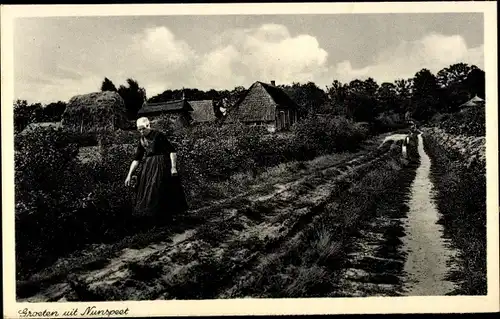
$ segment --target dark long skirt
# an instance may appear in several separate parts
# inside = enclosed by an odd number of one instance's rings
[[[186,211],[188,207],[184,191],[179,176],[171,176],[170,156],[158,155],[156,156],[150,156],[145,158],[137,179],[136,190],[137,194],[134,215],[140,217],[160,223],[167,222],[176,214]]]

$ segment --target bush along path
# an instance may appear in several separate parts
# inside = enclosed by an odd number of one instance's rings
[[[419,240],[412,231],[416,227],[426,236],[425,224],[435,225],[432,219],[419,220],[411,217],[421,213],[416,205],[429,188],[427,171],[429,167],[428,158],[422,163],[423,148],[421,138],[412,136],[408,159],[401,159],[401,140],[389,141],[371,151],[328,167],[303,173],[297,178],[275,184],[273,188],[265,187],[260,191],[203,209],[191,216],[190,227],[155,241],[150,237],[149,244],[135,247],[129,244],[65,274],[51,279],[39,291],[25,289],[20,301],[93,301],[118,300],[195,299],[258,297],[317,297],[427,294],[426,279],[436,267],[429,266],[421,276],[416,270],[422,250],[428,250],[431,243]],[[440,236],[438,231],[430,236],[438,240]]]
[[[455,267],[447,276],[458,284],[450,294],[457,295],[487,295],[486,268],[486,181],[484,136],[474,138],[477,140],[482,139],[482,143],[477,143],[465,149],[468,154],[464,157],[463,141],[463,136],[443,136],[439,134],[430,134],[436,130],[429,130],[425,136],[424,143],[425,149],[429,154],[432,163],[431,176],[434,186],[434,197],[441,214],[439,223],[444,229],[444,235],[451,247],[458,251],[453,258]]]

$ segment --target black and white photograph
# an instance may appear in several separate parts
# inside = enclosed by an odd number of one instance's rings
[[[249,4],[65,6],[2,6],[2,157],[4,292],[8,317],[68,317],[259,313],[259,302],[275,302],[273,311],[313,312],[319,303],[307,307],[307,301],[324,302],[329,312],[363,313],[363,302],[384,308],[382,312],[468,311],[498,311],[498,174],[496,2],[465,2],[322,4]],[[215,301],[212,313],[202,308]],[[408,306],[416,296],[421,305]],[[145,307],[136,301],[154,302]]]

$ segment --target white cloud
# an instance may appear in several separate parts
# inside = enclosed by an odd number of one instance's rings
[[[229,89],[242,85],[247,87],[255,81],[285,83],[313,81],[321,87],[331,84],[334,79],[346,82],[358,78],[373,77],[378,83],[411,77],[424,66],[434,72],[457,62],[465,62],[483,68],[483,52],[484,46],[469,48],[462,36],[446,36],[434,33],[413,42],[403,42],[376,55],[373,63],[361,68],[354,68],[349,60],[333,64],[327,52],[313,35],[304,34],[292,35],[285,26],[277,24],[265,24],[255,28],[229,30],[215,35],[212,43],[216,46],[206,52],[196,51],[186,40],[178,38],[172,31],[165,27],[150,28],[132,36],[124,35],[112,43],[97,45],[86,51],[86,58],[80,54],[82,50],[71,52],[75,45],[67,44],[65,51],[56,51],[55,61],[43,59],[52,52],[38,52],[36,48],[31,56],[23,56],[24,66],[21,62],[16,75],[16,95],[33,102],[38,101],[45,103],[60,100],[67,100],[74,95],[98,91],[105,76],[111,79],[117,87],[129,78],[134,78],[145,88],[149,98],[170,88]]]
[[[165,27],[149,28],[137,37],[135,45],[137,45],[143,56],[144,60],[154,64],[158,63],[168,65],[169,68],[173,68],[185,66],[185,64],[196,58],[196,54],[186,41],[176,39],[175,35],[170,30]]]
[[[195,52],[187,42],[177,39],[173,33],[164,27],[149,29],[136,38],[135,43],[139,45],[139,59],[144,62],[140,69],[138,78],[145,78],[140,83],[146,87],[148,96],[152,96],[168,88],[191,87],[202,89],[230,89],[240,85],[248,86],[255,81],[269,81],[274,80],[280,83],[290,83],[296,81],[311,81],[326,68],[327,52],[321,48],[316,38],[310,35],[302,35],[292,36],[286,26],[274,24],[265,24],[257,28],[239,29],[228,31],[215,38],[214,42],[218,46],[209,52]],[[161,83],[165,83],[161,91]]]
[[[198,65],[193,75],[196,82],[196,87],[200,87],[205,86],[209,83],[213,88],[220,89],[231,89],[231,85],[234,83],[240,83],[246,81],[242,75],[238,75],[233,69],[234,65],[239,59],[240,55],[234,46],[230,45],[225,47],[216,49],[203,56]]]
[[[367,66],[362,68],[354,69],[349,61],[343,61],[337,64],[334,77],[341,81],[346,82],[358,78],[364,78],[371,77],[380,83],[386,81],[393,81],[399,78],[409,78],[414,76],[416,72],[425,67],[435,74],[440,70],[455,63],[462,62],[484,68],[484,45],[477,47],[469,48],[462,36],[456,35],[449,36],[433,33],[418,40],[410,42],[404,41],[399,44],[380,53],[373,64]]]
[[[212,65],[211,69],[217,69],[216,65],[222,65],[222,75],[230,75],[225,82],[225,88],[231,88],[237,85],[248,85],[256,80],[265,81],[275,80],[279,83],[289,83],[298,81],[302,82],[312,80],[326,68],[328,53],[320,45],[315,37],[308,35],[300,35],[292,36],[286,26],[274,24],[265,24],[258,28],[238,30],[225,33],[218,42],[227,46],[215,52],[227,52],[218,56],[217,62],[210,58],[202,64],[201,73],[208,65]],[[232,72],[227,72],[229,66]]]

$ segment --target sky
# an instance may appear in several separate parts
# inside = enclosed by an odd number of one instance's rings
[[[324,89],[336,79],[342,82],[373,77],[379,84],[410,77],[425,67],[434,73],[457,62],[472,64],[484,69],[484,30],[482,13],[396,13],[390,14],[264,15],[133,16],[17,18],[14,22],[14,98],[43,103],[68,100],[75,95],[98,91],[106,76],[117,86],[125,84],[127,78],[133,78],[145,89],[148,98],[169,89],[187,88],[210,89],[232,89],[237,86],[249,87],[255,81],[269,82],[273,80],[278,84],[305,83],[311,80]]]

